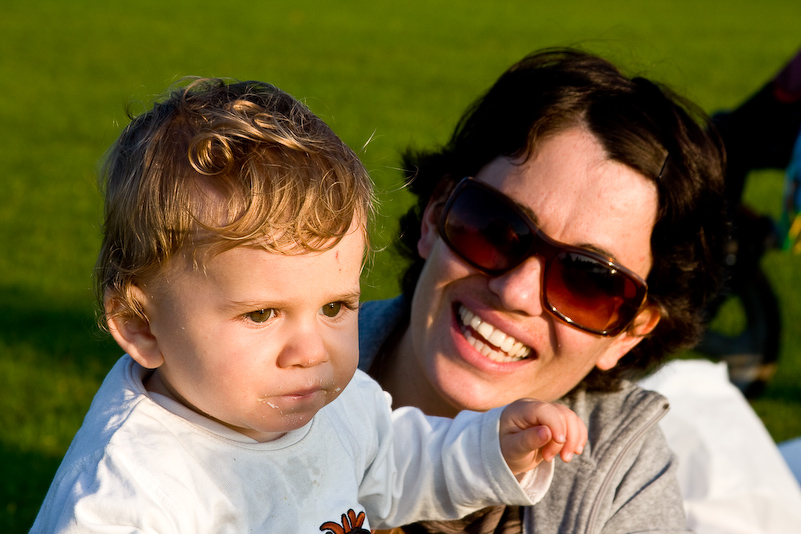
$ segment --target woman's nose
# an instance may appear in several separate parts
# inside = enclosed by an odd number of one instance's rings
[[[490,290],[497,295],[501,303],[507,310],[532,316],[538,316],[542,314],[542,290],[542,271],[544,267],[542,260],[535,255],[526,259],[523,263],[504,274],[490,278],[488,285]]]

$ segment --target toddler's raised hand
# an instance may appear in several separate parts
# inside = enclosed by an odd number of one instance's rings
[[[563,405],[530,399],[521,399],[507,406],[501,415],[499,436],[502,454],[513,473],[519,475],[536,467],[542,460],[550,461],[558,455],[568,463],[576,453],[580,455],[587,440],[587,430],[585,425],[572,410]]]

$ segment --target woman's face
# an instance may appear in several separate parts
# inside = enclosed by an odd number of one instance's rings
[[[572,328],[543,309],[541,297],[541,260],[535,255],[508,273],[492,278],[465,263],[451,252],[437,233],[435,211],[430,206],[425,212],[418,252],[426,261],[412,303],[411,322],[400,343],[401,356],[395,363],[403,366],[404,379],[418,390],[416,404],[432,414],[451,415],[463,409],[483,411],[527,396],[550,402],[560,398],[580,382],[594,368],[609,369],[642,338],[626,331],[614,337],[601,337]],[[542,142],[533,158],[522,164],[500,157],[481,169],[476,178],[494,187],[518,203],[550,238],[569,244],[599,251],[646,278],[651,266],[650,239],[658,204],[655,184],[629,167],[606,159],[604,150],[592,134],[575,127]],[[644,332],[655,326],[659,316],[649,307],[635,321]],[[464,327],[474,316],[486,325],[478,332]],[[513,346],[508,352],[499,351],[487,352],[488,345]],[[498,342],[510,336],[515,341]]]

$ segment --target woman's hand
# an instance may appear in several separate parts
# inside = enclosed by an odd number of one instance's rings
[[[550,461],[559,454],[564,462],[570,462],[574,454],[581,454],[587,439],[587,427],[575,413],[564,405],[529,399],[521,399],[507,406],[501,415],[499,435],[502,454],[513,473],[518,476],[533,469],[543,460]]]

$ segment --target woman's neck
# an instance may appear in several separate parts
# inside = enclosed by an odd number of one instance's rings
[[[415,353],[407,325],[401,331],[394,334],[389,338],[371,366],[370,373],[392,397],[394,409],[406,406],[417,407],[428,415],[447,417],[453,417],[460,411],[445,402],[432,385],[420,364],[421,360]]]

